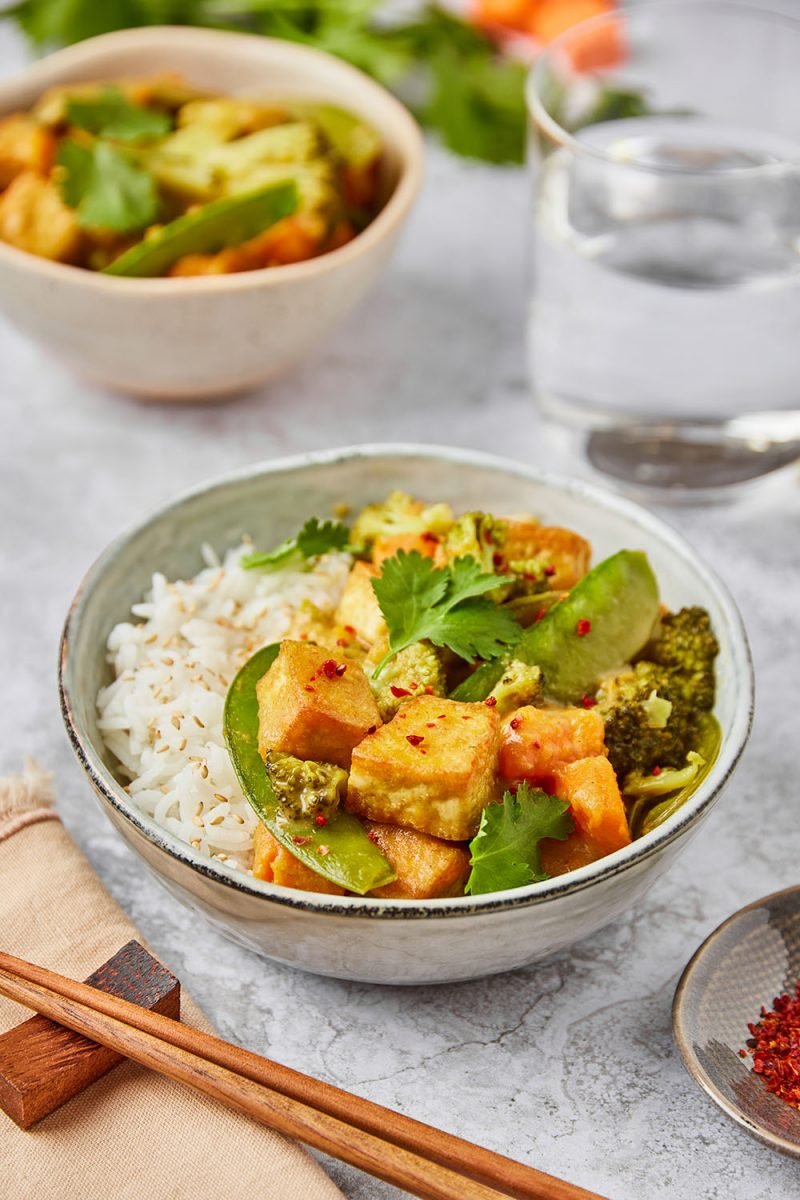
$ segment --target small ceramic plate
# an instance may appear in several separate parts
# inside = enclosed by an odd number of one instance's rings
[[[774,997],[786,993],[793,994],[800,977],[800,885],[766,897],[736,912],[709,936],[689,962],[677,987],[673,1007],[673,1029],[676,1043],[690,1075],[725,1112],[756,1138],[786,1154],[800,1157],[800,1111],[769,1092],[761,1078],[752,1072],[752,1058],[740,1058],[738,1050],[747,1046],[748,1023],[757,1021],[762,1004],[771,1010]]]

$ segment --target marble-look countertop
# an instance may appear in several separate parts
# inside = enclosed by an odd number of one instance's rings
[[[117,532],[178,491],[242,464],[304,450],[369,440],[448,442],[580,472],[582,464],[547,443],[526,389],[522,337],[525,179],[522,173],[466,164],[432,150],[423,195],[391,270],[361,308],[302,369],[258,395],[215,408],[143,406],[99,391],[72,378],[6,325],[0,325],[0,713],[0,771],[12,773],[29,753],[56,773],[60,813],[103,880],[160,955],[209,1013],[222,1035],[301,1069],[620,1200],[778,1200],[799,1195],[798,1165],[755,1143],[723,1117],[687,1077],[671,1041],[670,1004],[679,972],[699,942],[732,910],[797,879],[800,844],[796,783],[799,491],[792,475],[728,506],[662,510],[697,546],[728,584],[742,609],[752,640],[758,683],[757,715],[751,743],[725,797],[677,863],[635,912],[570,950],[515,974],[452,986],[392,989],[315,978],[260,959],[223,939],[173,902],[122,843],[98,808],[66,742],[54,684],[57,641],[65,611],[86,567]],[[336,1163],[330,1169],[350,1200],[387,1200],[400,1194]],[[20,44],[0,32],[0,68],[8,73],[23,59]]]

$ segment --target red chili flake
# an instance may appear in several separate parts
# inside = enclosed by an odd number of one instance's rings
[[[427,685],[424,689],[424,694],[428,695],[432,695],[433,693],[433,686],[431,685]]]
[[[312,841],[312,836],[304,836],[296,835],[291,839],[295,845],[302,846],[307,844]]]
[[[753,1061],[753,1071],[762,1077],[768,1090],[793,1107],[800,1109],[800,983],[797,983],[794,996],[784,994],[773,999],[771,1011],[761,1007],[759,1022],[747,1024],[751,1037],[745,1042]],[[740,1056],[745,1056],[740,1049]]]
[[[516,731],[521,727],[522,723],[522,718],[514,716],[509,723],[510,728]]]
[[[335,675],[340,678],[343,676],[347,668],[346,664],[337,664],[335,671]]]
[[[548,609],[544,607],[539,609],[536,613],[534,617],[534,623],[537,623],[543,619],[547,614]]]
[[[367,729],[365,737],[375,733],[377,729],[377,725],[372,725]]]
[[[447,719],[446,718],[446,714],[441,714],[436,718],[439,720]]]
[[[435,722],[427,722],[426,725],[427,728],[434,728],[436,727]]]
[[[556,568],[553,564],[549,564],[544,567],[544,575],[548,577],[553,577],[556,573]]]
[[[410,696],[411,692],[407,689],[393,685],[389,687],[391,694],[396,698],[400,698]]]
[[[585,695],[581,699],[582,706],[586,709],[591,709],[596,706],[598,702],[595,696]]]
[[[317,849],[317,854],[324,857],[328,855],[330,851],[329,845],[321,844]]]
[[[541,743],[538,741],[533,741],[532,745],[534,749],[541,749]]]
[[[344,625],[344,631],[350,635],[355,635],[356,631],[355,627],[351,625]]]
[[[341,637],[336,639],[336,645],[340,647],[347,647],[349,643],[348,638]]]
[[[318,827],[323,827],[328,825],[328,818],[323,815],[322,813],[318,813],[314,818],[314,824]]]
[[[316,689],[312,686],[308,685],[306,685],[304,689],[307,692],[311,693],[315,693]]]
[[[467,715],[462,715],[462,720],[467,721],[471,720],[471,716]]]
[[[308,636],[308,632],[301,632],[300,637],[300,641],[304,641],[308,640],[309,634]]]
[[[495,552],[492,557],[492,562],[494,567],[498,569],[502,568],[504,564],[504,559],[502,554],[498,552]]]
[[[338,669],[338,665],[334,659],[328,659],[322,662],[316,673],[319,676],[323,676],[330,680],[334,680],[339,673]]]
[[[497,703],[497,698],[493,696],[488,696],[484,702],[485,706],[491,708],[495,707]]]
[[[419,686],[418,682],[414,681],[409,684],[411,690],[413,691],[417,690]]]
[[[660,775],[662,771],[662,767],[659,765],[654,765],[650,773],[654,776]]]
[[[380,845],[378,836],[374,830],[369,830],[367,834],[370,841],[377,845]]]
[[[420,748],[420,753],[423,755],[427,755],[427,749],[423,747]]]
[[[582,618],[577,621],[575,629],[577,636],[584,637],[591,632],[592,624],[590,620],[585,618]]]
[[[426,531],[421,534],[421,540],[424,542],[434,544],[439,544],[440,540],[439,536],[429,531]]]
[[[406,735],[406,740],[413,746],[419,746],[424,740],[424,736],[420,735],[410,734],[412,735]]]

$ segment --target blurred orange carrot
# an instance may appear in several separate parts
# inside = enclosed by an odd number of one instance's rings
[[[527,35],[542,44],[547,44],[576,25],[591,18],[615,12],[617,7],[615,0],[475,0],[472,12],[472,21],[491,34],[516,33]],[[620,26],[618,22],[610,21],[601,28],[587,31],[570,39],[566,51],[576,71],[587,71],[617,65],[624,57]]]

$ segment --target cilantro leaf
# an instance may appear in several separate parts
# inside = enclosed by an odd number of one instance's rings
[[[349,543],[349,530],[344,524],[328,520],[320,522],[317,518],[311,517],[296,536],[286,540],[270,552],[255,552],[241,558],[241,566],[245,569],[278,570],[330,552],[344,550]]]
[[[139,230],[151,223],[157,215],[159,204],[154,180],[148,173],[107,142],[99,141],[87,146],[73,139],[65,139],[60,145],[56,160],[63,173],[60,183],[64,203],[77,210],[78,221],[81,226],[109,229],[121,233]]]
[[[539,842],[544,838],[567,839],[575,826],[567,802],[521,783],[516,795],[506,791],[501,804],[490,804],[483,810],[479,830],[470,844],[472,870],[464,892],[474,895],[520,887],[549,878],[541,868]]]
[[[98,136],[119,140],[134,140],[162,136],[170,131],[172,124],[170,117],[164,112],[131,103],[117,87],[109,86],[104,88],[98,97],[90,99],[73,98],[68,101],[66,111],[68,123]]]
[[[467,661],[496,658],[519,639],[520,627],[510,612],[494,604],[484,595],[504,582],[498,576],[484,572],[474,558],[465,555],[444,568],[435,568],[430,559],[414,551],[408,553],[401,551],[383,562],[381,575],[371,582],[389,631],[389,650],[372,676],[377,678],[385,666],[398,652],[417,641],[426,640],[437,646],[448,648]]]

